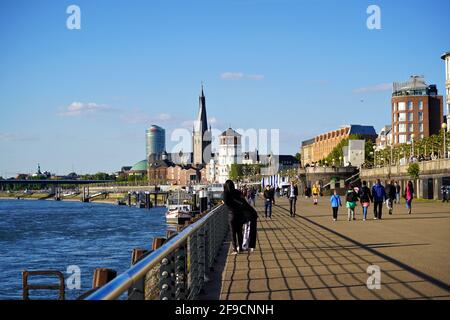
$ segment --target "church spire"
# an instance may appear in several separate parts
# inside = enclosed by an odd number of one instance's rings
[[[210,148],[211,141],[210,132],[208,129],[207,117],[206,108],[206,98],[205,98],[203,82],[202,81],[201,87],[201,91],[199,97],[199,107],[198,116],[195,122],[195,126],[193,134],[193,165],[199,165],[204,164],[208,162],[210,158],[209,154],[211,153]]]
[[[208,130],[207,120],[206,107],[206,99],[204,94],[204,90],[203,83],[201,85],[201,93],[199,97],[199,111],[197,121],[197,132],[204,134],[204,132]]]

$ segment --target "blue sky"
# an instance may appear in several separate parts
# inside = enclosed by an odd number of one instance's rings
[[[73,170],[79,173],[103,171],[111,172],[145,158],[145,129],[154,123],[166,127],[169,150],[176,142],[170,142],[170,133],[177,128],[190,128],[197,112],[200,83],[204,80],[208,115],[215,128],[222,130],[231,124],[233,128],[280,129],[280,148],[282,153],[294,154],[300,148],[301,141],[344,124],[372,124],[378,129],[390,122],[390,96],[389,83],[408,79],[411,74],[424,75],[430,84],[437,84],[440,92],[444,93],[445,72],[441,54],[450,50],[450,2],[445,0],[328,1],[272,0],[174,1],[41,0],[37,1],[7,0],[0,3],[0,176],[12,176],[19,172],[34,172],[38,161],[43,169],[63,175]],[[370,30],[366,27],[367,7],[376,3],[381,9],[381,30]],[[66,29],[67,7],[73,3],[81,8],[81,30]]]

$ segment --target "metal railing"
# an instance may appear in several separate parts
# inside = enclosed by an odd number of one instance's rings
[[[154,299],[171,300],[184,300],[197,298],[203,287],[207,274],[213,267],[214,261],[228,232],[228,211],[224,205],[219,205],[191,224],[182,229],[179,233],[165,242],[162,246],[143,258],[130,268],[105,285],[86,297],[85,300],[110,300],[121,298],[123,294],[128,292],[128,299],[136,300],[141,299],[150,300]]]

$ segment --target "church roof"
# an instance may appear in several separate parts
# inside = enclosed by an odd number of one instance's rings
[[[241,135],[231,128],[228,128],[227,130],[223,132],[220,136],[225,137],[225,136],[228,137],[240,137]]]
[[[194,127],[194,132],[199,132],[203,133],[208,130],[207,120],[206,105],[206,101],[203,88],[202,84],[201,93],[199,97],[199,109],[198,116],[195,122]]]
[[[142,160],[135,164],[134,164],[130,170],[131,171],[147,171],[148,165],[148,164],[147,160]]]

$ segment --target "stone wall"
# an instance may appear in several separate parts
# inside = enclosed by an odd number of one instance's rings
[[[448,184],[450,180],[450,159],[441,159],[432,161],[418,162],[420,170],[418,179],[414,181],[416,196],[423,199],[442,199],[441,190],[440,190],[443,184]],[[376,179],[381,179],[385,184],[390,180],[400,181],[399,182],[403,191],[407,182],[407,181],[412,179],[407,173],[408,165],[368,169],[361,169],[360,178],[369,182],[369,185],[372,185]]]

